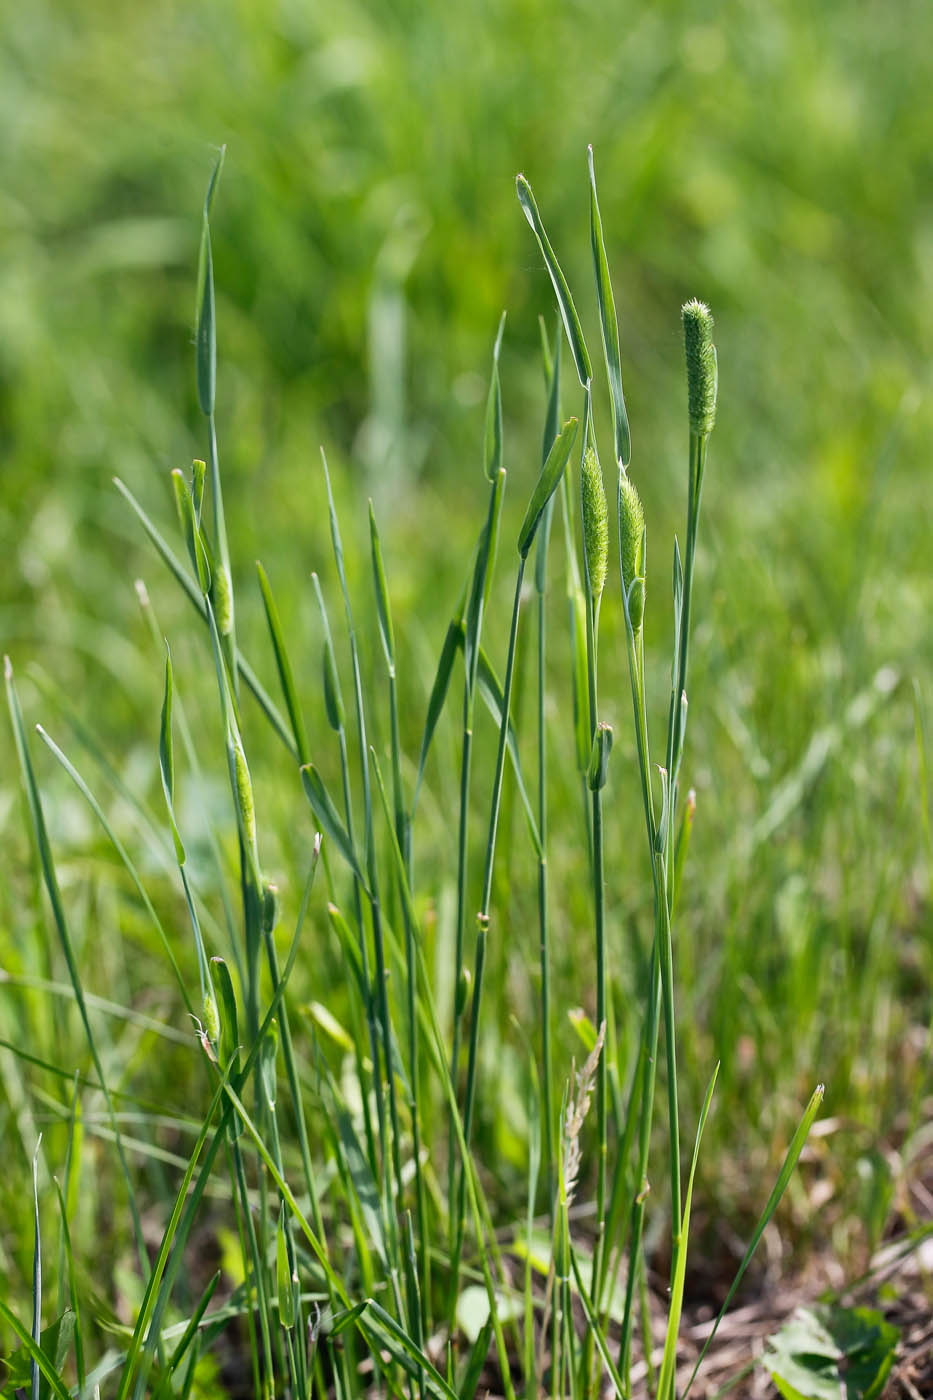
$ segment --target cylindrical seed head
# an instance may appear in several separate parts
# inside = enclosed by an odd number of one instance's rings
[[[582,469],[582,513],[585,551],[587,572],[594,601],[599,601],[604,587],[608,562],[608,510],[601,468],[595,451],[592,446],[588,446],[584,455]]]
[[[233,628],[233,605],[232,590],[229,577],[226,570],[222,564],[218,562],[215,566],[213,574],[213,592],[212,603],[219,633],[223,636],[228,636]]]
[[[242,748],[238,743],[234,743],[234,766],[237,798],[245,836],[250,846],[255,850],[256,842],[256,825],[253,792],[248,766]]]
[[[688,411],[691,430],[700,436],[707,436],[712,430],[715,421],[718,379],[717,356],[712,337],[713,319],[708,306],[695,299],[683,305],[682,312],[684,332],[688,395]]]
[[[645,522],[643,508],[635,485],[625,472],[620,477],[619,510],[620,554],[623,588],[627,595],[634,578],[643,576],[642,546]]]

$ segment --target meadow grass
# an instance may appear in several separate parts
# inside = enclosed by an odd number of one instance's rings
[[[215,410],[217,353],[211,217],[223,156],[217,161],[203,209],[195,343],[198,403],[205,420],[208,459],[172,476],[182,550],[175,549],[124,483],[117,486],[196,615],[201,639],[185,651],[184,674],[199,702],[193,714],[144,589],[140,592],[163,685],[157,754],[164,818],[117,778],[159,882],[172,881],[171,918],[159,914],[143,870],[77,765],[43,730],[42,736],[107,835],[123,873],[102,878],[101,906],[75,939],[11,664],[6,662],[7,697],[37,863],[70,982],[59,989],[47,947],[32,974],[37,991],[74,999],[94,1075],[61,1054],[68,1034],[49,995],[34,1037],[10,1048],[20,1076],[29,1064],[74,1085],[58,1101],[64,1178],[55,1229],[41,1233],[36,1148],[31,1328],[3,1301],[0,1311],[30,1360],[33,1388],[138,1397],[209,1391],[216,1341],[235,1319],[254,1395],[386,1392],[473,1400],[492,1355],[503,1394],[632,1395],[633,1346],[649,1251],[669,1269],[666,1334],[651,1389],[661,1400],[688,1392],[693,1377],[678,1376],[678,1347],[698,1165],[720,1067],[708,1056],[699,1101],[681,1096],[678,965],[691,958],[679,926],[695,802],[684,786],[691,638],[705,604],[696,580],[701,503],[719,391],[711,313],[701,301],[682,307],[687,406],[667,406],[683,420],[687,505],[683,552],[674,539],[672,644],[663,765],[652,765],[649,735],[657,709],[646,666],[648,538],[622,385],[620,335],[590,151],[590,243],[611,418],[603,452],[616,470],[617,567],[610,567],[610,525],[594,409],[595,374],[577,307],[526,179],[517,192],[551,280],[560,324],[542,334],[545,393],[540,465],[518,492],[528,502],[514,532],[503,512],[506,478],[500,362],[504,322],[494,340],[482,462],[489,498],[439,656],[421,678],[425,717],[418,745],[405,746],[400,693],[413,650],[396,636],[390,576],[373,506],[361,560],[344,546],[334,485],[324,454],[313,488],[329,521],[335,587],[313,578],[321,662],[316,694],[303,691],[273,585],[274,570],[259,565],[259,594],[280,701],[247,660],[223,506]],[[83,966],[97,949],[96,971],[122,959],[105,913],[125,878],[178,986],[162,1004],[193,1024],[180,1039],[188,1118],[174,1122],[181,1152],[133,1137],[149,1175],[130,1170],[124,1102],[151,1116],[127,1077],[136,1046],[100,1033]],[[90,1104],[101,1093],[94,1131],[113,1143],[139,1261],[122,1267],[128,1314],[91,1290],[72,1242],[81,1224],[77,1188]],[[523,1202],[477,1122],[505,1085],[491,1062],[508,1047],[484,990],[507,1000],[515,930],[518,910],[534,909],[536,997],[511,1039],[529,1095],[525,1133],[515,1133]],[[789,1183],[823,1098],[821,1084],[803,1097],[770,1178],[762,1178],[722,1317]],[[573,1016],[580,1071],[557,1058],[552,1028],[577,1006],[554,978],[553,851],[561,853],[558,907],[585,919],[576,989],[591,1012]],[[284,751],[291,862],[267,825],[252,737],[264,727]],[[629,740],[600,717],[607,692],[598,662],[621,641],[633,705]],[[192,1236],[210,1202],[210,1230],[225,1238],[223,1303],[216,1271],[198,1283]],[[527,724],[516,691],[528,659],[526,567],[533,554],[536,629],[535,711]],[[498,598],[493,576],[511,562],[514,581],[501,667],[487,638]],[[639,870],[647,867],[650,917],[627,944],[619,911]],[[429,791],[443,727],[454,746],[452,802]],[[607,831],[640,806],[646,846],[625,830],[626,861],[608,857]],[[143,1224],[152,1188],[168,1209],[154,1253]],[[106,747],[74,725],[75,739],[111,780]],[[548,607],[558,537],[562,541],[563,607]],[[612,595],[624,626],[599,639],[603,601]],[[438,873],[435,824],[449,827],[450,873]],[[49,1275],[50,1238],[58,1244],[57,1309],[42,1288]],[[462,660],[462,723],[446,721]],[[454,907],[445,946],[438,905],[448,890]],[[292,996],[289,982],[302,966],[311,1002]],[[168,1061],[152,1071],[150,1093],[164,1095]],[[294,915],[286,952],[276,934],[285,909]],[[149,1032],[132,995],[121,1015]],[[224,774],[225,796],[200,773],[203,764]],[[635,949],[641,973],[628,977],[618,967]],[[578,383],[567,386],[561,330]],[[21,1091],[20,1132],[29,1133],[29,1100]],[[685,1177],[680,1131],[695,1144]],[[870,697],[841,724],[865,723]],[[656,1083],[662,1066],[666,1108],[656,1112]],[[181,733],[186,761],[176,773],[175,732]],[[273,841],[283,888],[268,874]],[[344,620],[332,631],[327,593]],[[558,639],[562,665],[547,664]]]

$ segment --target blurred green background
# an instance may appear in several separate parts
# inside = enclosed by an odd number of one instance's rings
[[[592,141],[618,310],[636,478],[649,518],[649,649],[657,727],[665,712],[671,535],[684,527],[686,433],[679,304],[698,294],[716,314],[721,401],[705,491],[687,774],[699,798],[679,956],[689,1105],[696,1105],[715,1055],[724,1057],[718,1134],[733,1158],[710,1153],[706,1189],[753,1213],[741,1173],[773,1156],[816,1080],[828,1079],[827,1112],[848,1125],[838,1161],[822,1146],[822,1169],[841,1201],[840,1248],[880,1231],[890,1171],[871,1155],[877,1141],[900,1142],[928,1087],[924,1030],[930,1015],[929,867],[912,682],[929,712],[933,287],[933,18],[928,4],[680,3],[371,3],[36,3],[6,7],[0,46],[0,538],[0,633],[21,678],[29,719],[59,717],[28,679],[38,661],[137,791],[152,791],[161,678],[132,585],[142,575],[186,677],[183,608],[110,480],[118,473],[175,540],[169,470],[206,453],[194,382],[192,334],[200,206],[217,145],[228,147],[213,223],[219,352],[218,429],[244,645],[271,686],[274,677],[251,568],[263,557],[310,696],[318,689],[318,644],[306,576],[317,567],[332,588],[317,445],[327,445],[348,537],[364,541],[366,495],[375,498],[405,656],[403,742],[416,755],[427,688],[483,510],[482,424],[490,351],[501,309],[509,310],[502,360],[511,539],[535,475],[543,411],[537,316],[553,314],[548,278],[513,193],[515,172],[529,176],[595,352],[600,344],[590,270],[585,146]],[[621,739],[613,765],[610,896],[620,982],[636,981],[650,910],[631,757],[628,687],[615,593],[604,605],[603,704]],[[6,851],[0,949],[7,968],[26,967],[39,923],[8,730],[2,727],[0,832]],[[86,853],[96,836],[87,816],[41,755],[62,860],[90,942],[111,868]],[[589,915],[579,851],[553,856],[567,995],[593,1009],[579,951]],[[504,952],[489,1011],[510,1043],[509,1012],[524,1005],[534,960],[532,886],[515,907],[529,938]],[[271,859],[288,868],[298,796],[280,755],[257,783],[276,824]],[[524,1093],[491,1035],[504,1088],[480,1125],[520,1177],[521,1151],[505,1123]],[[107,956],[102,964],[132,999],[159,976],[157,955]],[[431,778],[439,847],[454,795],[452,725],[446,758]],[[17,1035],[42,1014],[10,997]],[[366,558],[351,551],[351,587],[368,588]],[[510,546],[504,546],[496,596],[511,590]],[[503,664],[502,620],[492,623],[489,651]],[[609,405],[601,387],[596,424],[606,439]],[[849,1226],[851,1204],[864,1188],[863,1225]],[[566,356],[565,411],[578,411]],[[570,704],[555,682],[555,726]]]

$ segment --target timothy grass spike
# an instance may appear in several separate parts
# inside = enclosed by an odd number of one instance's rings
[[[688,391],[688,409],[691,429],[699,436],[706,437],[711,433],[715,422],[718,380],[717,354],[712,338],[713,318],[708,306],[694,298],[682,307]]]
[[[594,602],[600,599],[604,588],[608,564],[608,509],[601,467],[594,447],[589,444],[584,455],[582,469],[582,512],[586,566]]]

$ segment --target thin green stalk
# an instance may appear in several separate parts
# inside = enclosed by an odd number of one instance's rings
[[[477,937],[466,1085],[463,1114],[463,1129],[465,1141],[469,1146],[476,1091],[480,1012],[488,930],[495,850],[503,780],[520,605],[526,558],[523,554],[519,562],[512,612],[504,687],[503,719],[500,730],[492,795],[480,910],[477,916]],[[459,1272],[464,1230],[463,1194],[466,1171],[462,1177],[457,1216],[457,1228],[451,1268],[455,1296]]]

